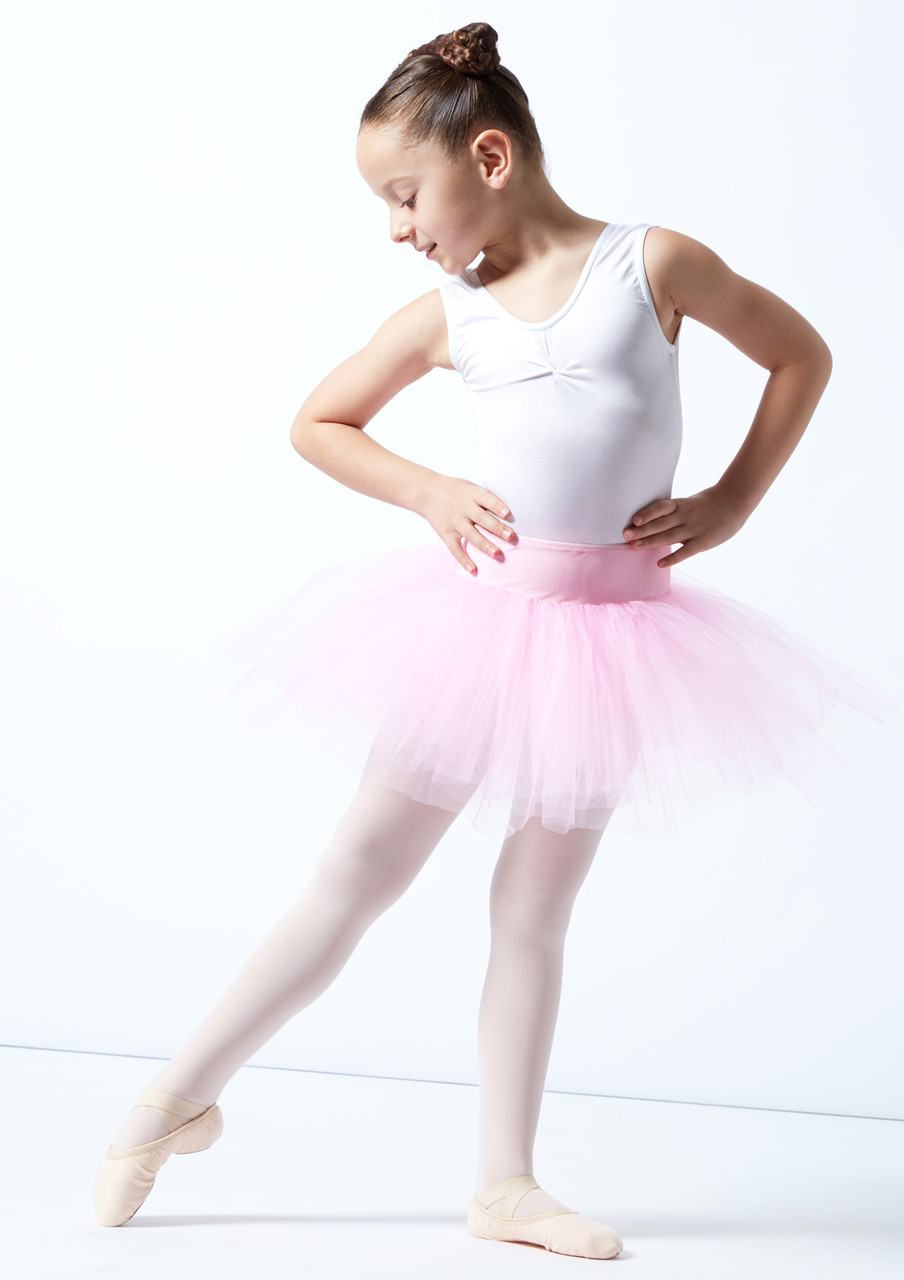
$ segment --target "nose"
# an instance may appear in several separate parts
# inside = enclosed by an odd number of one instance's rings
[[[394,243],[402,243],[409,239],[413,233],[413,228],[410,221],[407,217],[401,217],[397,218],[394,210],[390,217],[390,236]]]

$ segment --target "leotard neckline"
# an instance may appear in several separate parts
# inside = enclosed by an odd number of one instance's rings
[[[570,309],[576,301],[581,292],[602,244],[610,232],[617,224],[609,222],[602,231],[591,249],[572,293],[567,300],[552,317],[540,322],[528,322],[520,319],[505,308],[480,280],[476,268],[466,268],[466,274],[473,285],[480,291],[492,307],[517,326],[530,330],[541,330],[556,324]]]

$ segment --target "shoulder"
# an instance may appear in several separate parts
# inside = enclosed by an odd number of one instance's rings
[[[675,309],[685,314],[693,314],[680,306],[681,302],[700,292],[719,288],[733,273],[724,261],[710,248],[698,240],[678,231],[660,226],[650,226],[644,238],[644,266],[652,288],[669,298]]]
[[[658,289],[679,316],[687,315],[722,335],[746,355],[766,369],[774,369],[778,364],[799,358],[830,360],[828,348],[816,330],[790,305],[771,291],[736,272],[713,249],[692,237],[668,228],[650,226],[645,238],[644,263],[652,290]]]
[[[663,295],[668,297],[676,311],[707,322],[706,316],[718,309],[719,302],[734,301],[747,297],[744,286],[752,283],[739,276],[711,247],[688,235],[662,226],[650,226],[646,234],[643,253],[644,265],[652,286],[658,285]]]
[[[431,367],[454,368],[450,360],[446,317],[440,287],[412,300],[384,321],[374,336],[374,340],[387,343],[407,350],[413,358],[419,359]]]

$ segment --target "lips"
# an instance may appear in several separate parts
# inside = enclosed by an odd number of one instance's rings
[[[433,251],[436,247],[436,242],[426,251],[426,257],[429,259]]]

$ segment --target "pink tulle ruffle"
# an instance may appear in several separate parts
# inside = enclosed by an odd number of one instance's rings
[[[678,833],[680,813],[783,778],[814,803],[833,790],[897,709],[895,703],[861,676],[770,616],[674,570],[668,595],[600,604],[535,598],[519,590],[488,584],[465,575],[443,545],[417,545],[359,558],[316,573],[294,594],[216,642],[247,724],[262,724],[290,710],[308,723],[306,738],[361,770],[363,778],[405,791],[416,799],[467,813],[479,831],[510,834],[534,817],[556,832],[580,825],[603,829],[616,805],[633,833],[657,836]]]

